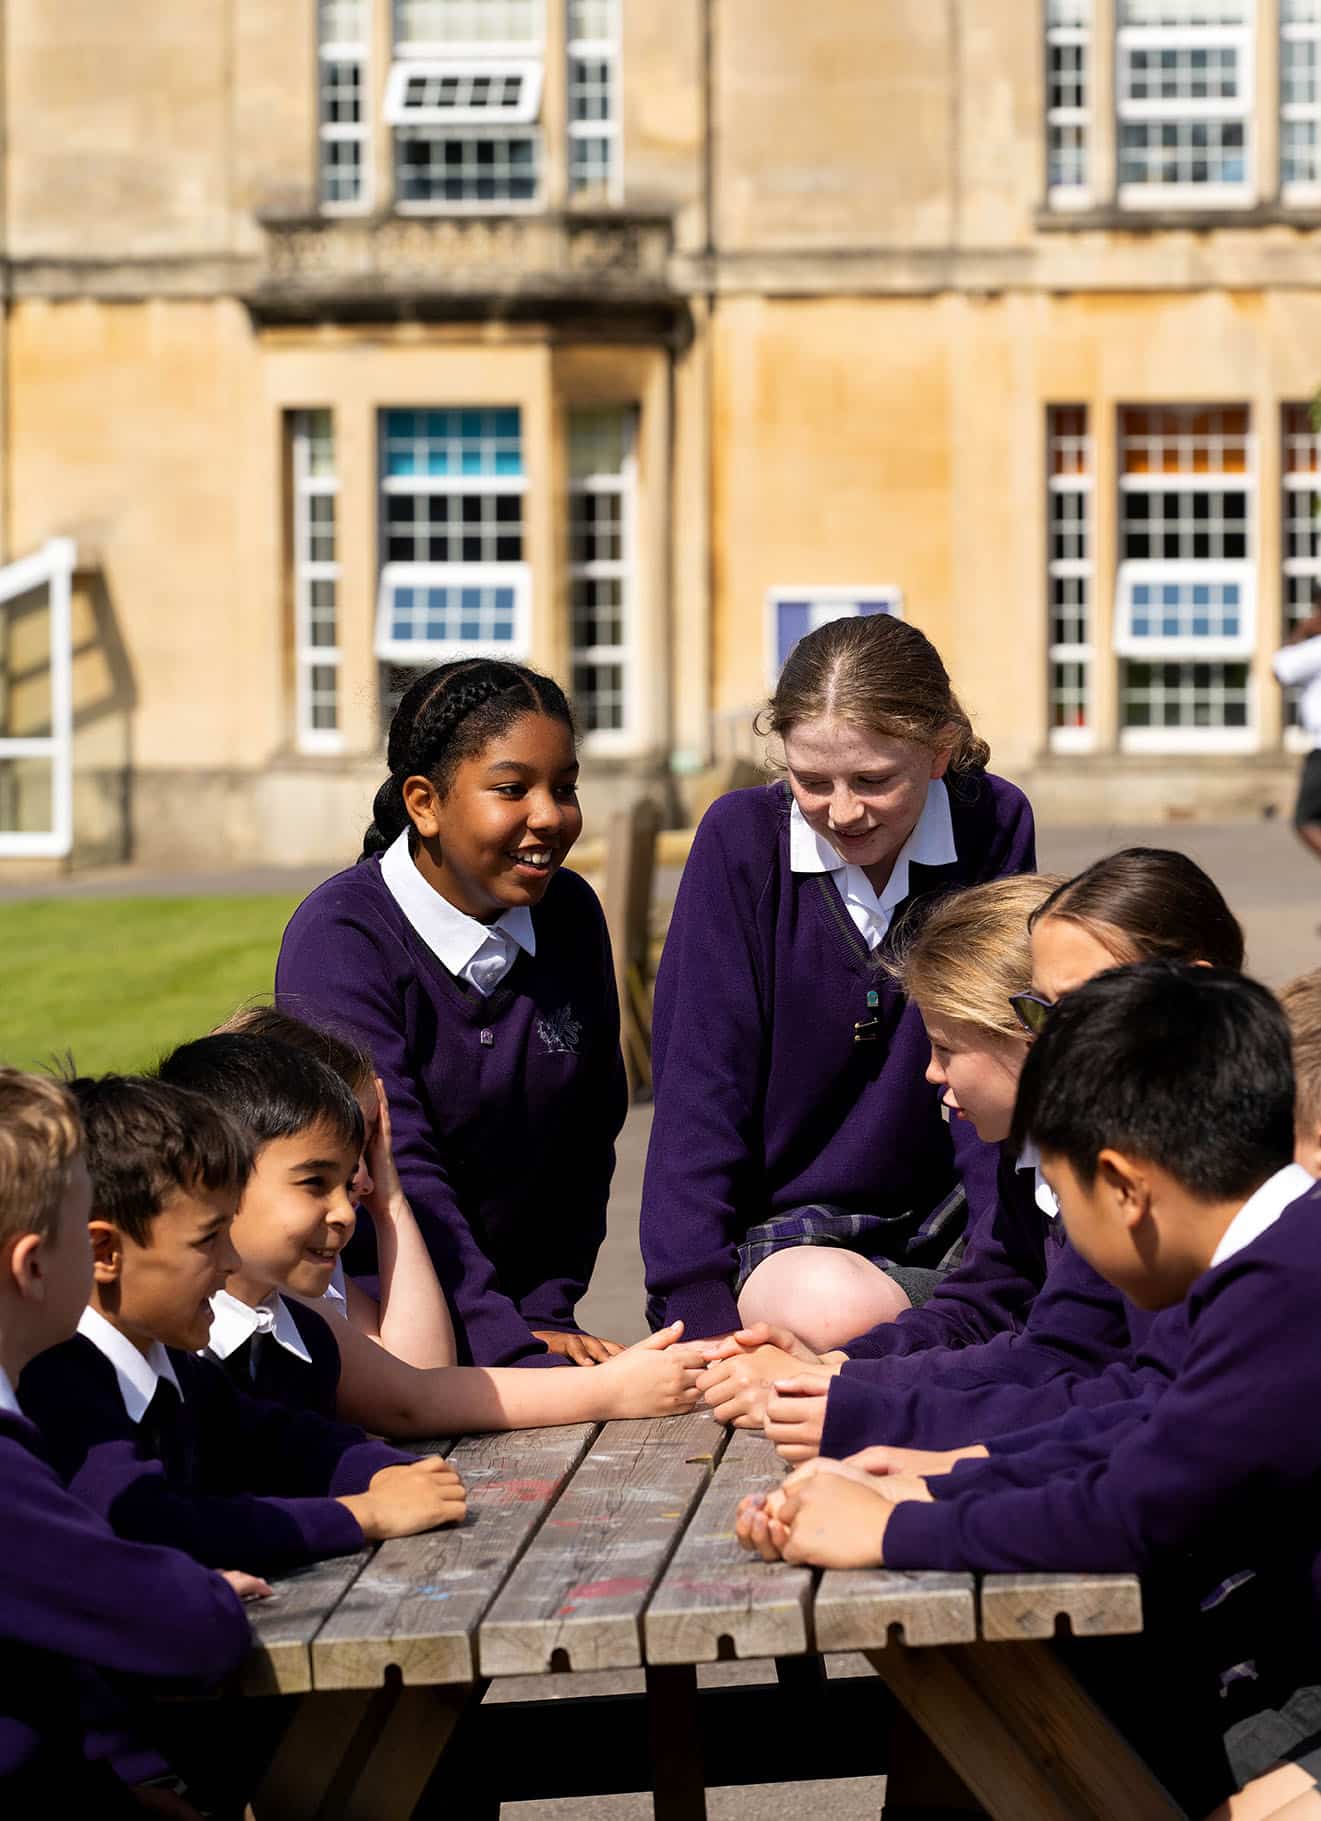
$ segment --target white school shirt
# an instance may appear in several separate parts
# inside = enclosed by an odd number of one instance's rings
[[[342,1257],[336,1258],[330,1283],[321,1297],[315,1300],[317,1311],[323,1315],[347,1322],[349,1318],[345,1274]]]
[[[524,906],[512,907],[489,925],[467,915],[429,886],[414,864],[406,829],[382,855],[380,866],[382,880],[414,930],[449,972],[471,984],[483,996],[488,996],[513,967],[520,949],[535,956],[536,940],[530,909]]]
[[[1279,649],[1271,662],[1276,679],[1284,686],[1305,685],[1299,701],[1300,719],[1314,750],[1321,747],[1321,635]]]
[[[12,1384],[4,1370],[0,1367],[0,1411],[13,1415],[22,1417],[23,1413],[15,1395]]]
[[[897,907],[908,896],[910,867],[914,863],[937,867],[957,861],[948,791],[942,779],[929,782],[926,802],[914,829],[897,856],[889,879],[879,895],[860,866],[846,861],[828,841],[811,828],[794,798],[790,812],[789,855],[791,871],[797,874],[829,873],[851,919],[872,951],[884,940]]]
[[[87,1306],[78,1322],[78,1333],[93,1343],[114,1368],[118,1386],[127,1416],[135,1425],[140,1423],[155,1393],[158,1382],[163,1379],[169,1382],[182,1399],[182,1390],[165,1348],[160,1342],[153,1342],[149,1353],[145,1356],[96,1310]]]
[[[1015,1166],[1020,1172],[1031,1168],[1034,1172],[1034,1197],[1037,1207],[1052,1220],[1059,1218],[1059,1204],[1058,1199],[1042,1174],[1040,1167],[1040,1154],[1037,1147],[1030,1142],[1023,1147]]]
[[[1290,1164],[1274,1174],[1242,1205],[1229,1224],[1210,1260],[1211,1268],[1224,1263],[1274,1225],[1288,1207],[1316,1185],[1315,1180],[1298,1164]]]
[[[256,1334],[267,1334],[282,1347],[305,1363],[311,1364],[311,1355],[282,1296],[274,1291],[257,1306],[249,1305],[222,1289],[211,1298],[213,1321],[210,1338],[203,1354],[221,1363]]]

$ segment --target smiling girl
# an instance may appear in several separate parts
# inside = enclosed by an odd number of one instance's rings
[[[420,677],[404,695],[391,725],[387,751],[390,774],[377,793],[359,864],[324,883],[299,908],[286,931],[276,971],[277,1004],[301,1017],[350,1029],[371,1054],[388,1098],[399,1176],[449,1301],[461,1360],[482,1364],[604,1361],[617,1344],[581,1334],[574,1317],[604,1235],[606,1203],[626,1097],[608,936],[599,904],[584,880],[560,869],[582,829],[572,711],[557,684],[518,664],[480,659],[444,665]],[[373,1261],[355,1248],[349,1271],[371,1271]]]
[[[642,1238],[653,1323],[682,1316],[689,1336],[721,1334],[751,1320],[785,1324],[819,1351],[894,1317],[929,1292],[962,1218],[958,1189],[966,1188],[971,1228],[990,1220],[995,1204],[995,1155],[966,1124],[950,1130],[925,1072],[929,1051],[920,1019],[889,972],[895,921],[918,901],[958,887],[1033,868],[1033,816],[1021,791],[985,771],[988,754],[955,698],[939,654],[918,630],[886,615],[836,621],[806,636],[790,655],[769,710],[769,730],[784,742],[785,779],[719,799],[699,828],[679,892],[658,977],[653,1031],[656,1109],[643,1195]]]

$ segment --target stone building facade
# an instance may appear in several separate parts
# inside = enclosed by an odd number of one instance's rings
[[[686,778],[746,739],[747,721],[795,635],[830,613],[899,609],[936,639],[997,763],[1061,817],[1252,813],[1287,800],[1296,742],[1268,657],[1321,578],[1312,506],[1319,452],[1307,408],[1321,381],[1321,0],[396,0],[5,1],[2,18],[0,562],[16,562],[55,537],[77,542],[72,608],[74,858],[201,864],[350,855],[379,774],[383,717],[410,669],[473,648],[523,654],[571,679],[584,721],[588,818],[641,791],[681,814]],[[45,760],[2,740],[38,739],[49,717],[38,616],[0,607],[0,830],[41,823]]]

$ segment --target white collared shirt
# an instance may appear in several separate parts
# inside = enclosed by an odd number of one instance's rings
[[[413,929],[449,972],[471,984],[483,996],[489,996],[513,967],[520,949],[535,956],[536,940],[530,909],[523,905],[506,910],[491,924],[482,923],[458,909],[429,885],[415,866],[405,830],[380,858],[381,878]]]
[[[316,1301],[317,1311],[324,1316],[346,1321],[349,1319],[345,1275],[342,1257],[336,1257],[331,1280],[327,1288]]]
[[[1034,1172],[1034,1199],[1038,1208],[1052,1220],[1059,1218],[1059,1200],[1041,1173],[1039,1149],[1029,1141],[1019,1154],[1016,1167],[1020,1172],[1031,1168]]]
[[[0,1412],[22,1417],[23,1413],[15,1395],[12,1384],[4,1370],[0,1367]]]
[[[222,1289],[212,1297],[213,1324],[205,1355],[222,1362],[249,1340],[259,1334],[270,1335],[275,1342],[305,1363],[311,1364],[311,1355],[282,1296],[274,1291],[257,1306],[249,1305]]]
[[[1227,1227],[1210,1260],[1212,1268],[1227,1261],[1273,1226],[1290,1205],[1316,1186],[1315,1180],[1298,1164],[1290,1164],[1273,1175],[1242,1205]]]
[[[156,1341],[145,1356],[122,1334],[96,1310],[89,1306],[83,1312],[78,1324],[78,1332],[93,1344],[113,1366],[127,1416],[135,1424],[140,1423],[155,1393],[158,1382],[163,1379],[169,1382],[182,1399],[182,1391],[164,1346]]]
[[[1273,672],[1283,686],[1304,685],[1299,702],[1300,719],[1315,749],[1321,746],[1321,635],[1279,649],[1272,661]]]
[[[914,829],[896,857],[888,882],[878,895],[861,867],[846,861],[826,839],[811,828],[794,798],[790,812],[789,853],[791,871],[800,874],[830,873],[850,918],[872,951],[885,939],[895,911],[909,893],[910,866],[915,863],[931,866],[949,865],[957,859],[948,792],[942,779],[929,782],[926,802]]]

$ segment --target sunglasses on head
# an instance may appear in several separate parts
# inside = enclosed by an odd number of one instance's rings
[[[1049,1015],[1055,1003],[1031,991],[1010,996],[1009,1003],[1020,1025],[1027,1034],[1035,1038],[1042,1033]]]

